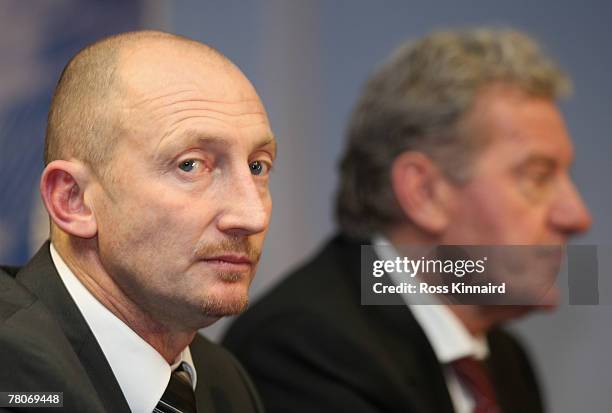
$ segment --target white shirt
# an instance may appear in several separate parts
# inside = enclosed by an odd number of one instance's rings
[[[78,307],[94,335],[104,354],[114,374],[132,412],[137,413],[151,413],[161,398],[169,382],[171,373],[182,362],[186,363],[186,370],[191,376],[194,390],[197,376],[188,346],[184,349],[172,366],[150,345],[110,311],[93,296],[68,267],[51,243],[50,249],[52,260],[66,288]]]
[[[475,337],[470,334],[463,324],[449,308],[438,300],[435,296],[419,296],[419,304],[414,304],[414,299],[407,293],[401,295],[423,330],[436,355],[443,369],[447,386],[456,413],[472,413],[474,408],[474,400],[469,390],[463,386],[450,366],[449,363],[464,357],[473,357],[482,361],[488,355],[489,349],[485,336]],[[398,255],[390,242],[380,235],[373,238],[373,247],[378,257],[384,260],[394,260]],[[399,285],[404,279],[396,273],[388,273],[394,284]]]

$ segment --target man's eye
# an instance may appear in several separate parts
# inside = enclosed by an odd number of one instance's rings
[[[185,172],[190,172],[194,169],[195,169],[198,162],[199,161],[193,160],[185,160],[187,161],[183,161],[179,164],[179,168]]]
[[[249,166],[250,170],[253,175],[260,176],[268,174],[270,170],[270,166],[266,163],[261,161],[254,161],[249,164]]]
[[[547,172],[540,172],[534,173],[531,177],[532,180],[535,185],[542,187],[546,185],[551,182],[553,178],[553,174],[551,172],[545,171]]]

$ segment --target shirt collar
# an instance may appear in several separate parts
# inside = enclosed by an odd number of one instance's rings
[[[449,308],[432,295],[425,296],[419,295],[419,304],[415,304],[414,298],[407,294],[401,294],[404,301],[408,306],[427,337],[440,363],[445,364],[464,357],[474,357],[481,360],[486,358],[489,352],[488,346],[485,336],[476,337],[469,333],[465,326]],[[392,244],[383,235],[376,235],[373,239],[373,247],[377,255],[383,260],[394,260],[398,255]],[[399,284],[401,279],[397,273],[388,273],[394,284]]]
[[[194,389],[196,384],[197,376],[189,348],[185,348],[171,366],[157,351],[96,299],[78,279],[70,269],[51,243],[50,251],[53,262],[66,288],[84,317],[102,350],[114,374],[131,410],[135,412],[151,412],[161,398],[169,382],[171,373],[176,368],[183,362],[186,363],[186,370],[191,376]]]

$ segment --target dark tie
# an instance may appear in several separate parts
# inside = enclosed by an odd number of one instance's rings
[[[474,399],[475,408],[472,413],[502,413],[497,403],[494,389],[487,370],[484,363],[472,357],[465,357],[450,363],[460,381],[468,388]]]
[[[197,413],[196,403],[190,375],[183,369],[183,363],[176,370],[172,372],[168,385],[161,399],[152,413]]]

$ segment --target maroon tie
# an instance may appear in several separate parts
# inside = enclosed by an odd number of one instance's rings
[[[472,357],[465,357],[454,361],[451,364],[460,381],[468,388],[474,399],[475,408],[472,413],[500,413],[501,411],[497,403],[494,390],[487,370],[484,363]]]

